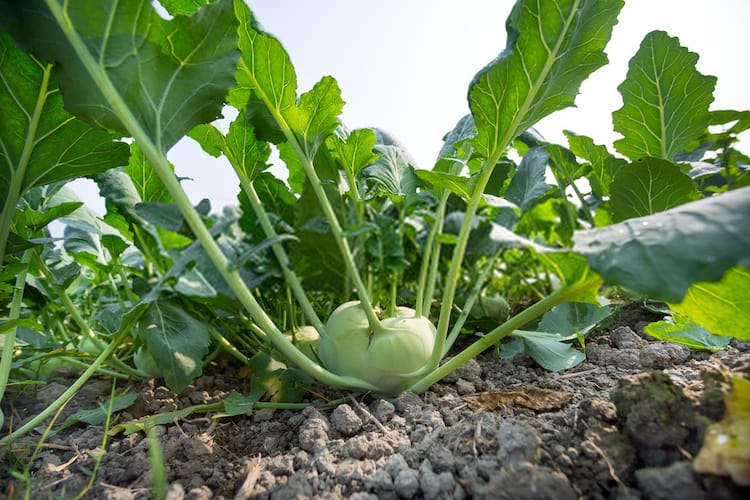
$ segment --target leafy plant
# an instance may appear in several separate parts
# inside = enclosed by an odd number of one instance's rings
[[[718,321],[696,314],[720,279],[733,280],[725,305],[743,308],[736,281],[747,282],[750,202],[740,154],[731,151],[732,137],[748,124],[741,112],[709,112],[715,79],[696,72],[695,56],[661,31],[647,35],[620,89],[625,103],[612,117],[623,138],[614,144],[619,158],[587,137],[568,133],[568,147],[545,143],[531,128],[546,115],[572,105],[584,79],[607,62],[604,50],[623,4],[621,0],[518,1],[507,18],[507,46],[469,82],[469,113],[449,132],[433,170],[416,170],[400,144],[376,129],[348,130],[338,119],[344,104],[335,78],[328,76],[300,94],[290,57],[278,40],[263,30],[243,1],[168,2],[170,21],[160,18],[149,3],[126,4],[103,0],[70,3],[36,0],[22,4],[0,0],[0,26],[4,30],[1,97],[13,112],[0,130],[4,154],[0,187],[7,195],[0,226],[2,249],[13,233],[21,237],[4,263],[7,269],[40,273],[60,297],[71,294],[65,258],[60,260],[58,281],[32,247],[19,262],[16,258],[28,228],[68,215],[64,249],[95,289],[106,281],[123,285],[95,295],[101,300],[76,322],[81,333],[99,339],[91,324],[110,337],[99,346],[96,369],[116,351],[145,372],[155,367],[178,390],[199,374],[212,342],[260,372],[267,352],[285,363],[289,370],[331,386],[393,396],[404,390],[420,392],[483,351],[514,335],[511,352],[523,350],[552,370],[577,364],[583,356],[568,345],[609,314],[598,295],[605,283],[666,301],[713,332]],[[192,206],[166,158],[167,150],[188,134],[210,155],[225,157],[240,180],[240,211],[211,216],[208,202]],[[108,206],[104,221],[82,221],[72,205],[60,204],[38,223],[17,201],[32,186],[94,173]],[[85,147],[103,158],[71,172],[58,156],[46,163],[28,160],[52,135],[36,135],[43,108],[27,106],[28,96],[46,96],[51,88],[60,117],[63,103],[74,116],[62,120],[91,141]],[[239,112],[225,134],[211,123],[227,103]],[[286,183],[268,171],[272,147],[290,171]],[[7,329],[18,328],[23,297],[14,291]],[[443,363],[462,331],[480,337]],[[321,337],[299,344],[289,332],[307,325]],[[741,120],[723,136],[709,137],[708,125]],[[721,152],[713,170],[694,164],[709,150]],[[7,376],[14,339],[6,333],[2,367]],[[515,297],[498,308],[487,307],[492,296]],[[747,331],[721,328],[720,333],[747,339]],[[129,161],[125,145],[114,140],[121,135],[132,139]],[[269,386],[287,383],[268,369]],[[663,65],[673,53],[682,64]],[[36,78],[21,79],[20,71],[30,71]],[[561,321],[573,310],[578,321]],[[28,130],[22,142],[13,131]],[[549,169],[557,184],[544,180]],[[53,140],[50,150],[64,149]]]

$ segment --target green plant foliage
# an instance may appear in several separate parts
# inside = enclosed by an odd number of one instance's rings
[[[176,392],[180,392],[198,376],[202,373],[202,360],[207,352],[209,342],[208,325],[193,316],[182,307],[178,301],[170,300],[159,300],[151,303],[135,325],[134,332],[145,345],[159,366],[168,385]]]
[[[725,337],[714,335],[693,321],[689,317],[679,314],[674,314],[668,320],[651,323],[644,328],[645,333],[657,339],[669,342],[681,344],[697,350],[708,350],[714,352],[727,347],[732,337]]]
[[[655,158],[642,158],[619,170],[612,180],[610,206],[613,222],[620,222],[627,219],[654,214],[698,199],[700,195],[695,184],[691,178],[680,170],[679,166],[671,162]]]
[[[483,157],[495,157],[511,140],[551,112],[573,105],[579,86],[589,74],[606,63],[607,59],[603,51],[623,2],[616,0],[581,2],[577,0],[565,0],[550,2],[521,1],[515,4],[507,22],[507,46],[499,56],[476,75],[470,87],[469,100],[477,131],[472,144]]]
[[[625,137],[614,142],[616,150],[633,161],[646,156],[672,160],[701,135],[709,120],[708,108],[712,101],[716,78],[700,74],[695,67],[698,55],[679,45],[679,40],[661,31],[653,31],[645,37],[639,50],[630,62],[626,79],[618,88],[623,97],[624,106],[613,113],[613,122],[616,131]]]
[[[750,270],[746,267],[733,267],[728,270],[720,281],[712,282],[697,282],[692,284],[683,299],[679,303],[669,304],[672,309],[691,318],[695,322],[716,335],[730,336],[743,340],[750,340]]]
[[[237,24],[231,0],[219,0],[202,8],[192,17],[178,16],[169,21],[160,18],[149,2],[136,3],[107,0],[89,0],[68,4],[60,1],[46,2],[35,0],[19,6],[12,2],[0,3],[4,28],[43,60],[59,62],[54,68],[65,97],[66,108],[93,123],[129,135],[128,126],[123,124],[124,115],[138,123],[147,137],[162,151],[167,151],[194,126],[217,118],[228,90],[235,83],[233,78],[239,54],[237,47]]]
[[[750,188],[743,188],[722,195],[693,202],[657,214],[627,220],[611,226],[584,231],[576,234],[574,250],[586,257],[590,265],[606,282],[620,285],[637,292],[671,302],[680,302],[691,284],[697,281],[718,281],[727,269],[738,265],[750,268],[750,255],[747,251],[750,246]]]

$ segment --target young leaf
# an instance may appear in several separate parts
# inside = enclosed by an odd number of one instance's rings
[[[585,355],[581,352],[573,348],[561,335],[543,332],[527,331],[523,331],[517,330],[511,336],[521,338],[524,344],[524,352],[541,366],[547,370],[552,371],[559,371],[571,368],[579,364],[585,360]]]
[[[644,332],[654,338],[672,343],[678,343],[686,346],[692,349],[703,350],[707,350],[715,352],[728,346],[732,338],[729,336],[720,336],[714,335],[693,321],[689,317],[679,314],[672,315],[671,321],[662,321],[651,323],[644,328]]]
[[[612,156],[607,150],[605,146],[595,144],[591,138],[565,131],[569,146],[572,152],[578,157],[588,160],[591,165],[591,173],[588,177],[591,184],[592,190],[597,196],[602,197],[609,196],[610,184],[619,171],[628,164],[626,160]]]
[[[727,269],[737,265],[750,267],[750,255],[747,250],[750,246],[750,188],[742,188],[709,198],[693,202],[656,214],[629,220],[613,225],[580,232],[575,235],[573,250],[585,256],[591,267],[599,273],[606,282],[619,285],[655,298],[672,302],[679,302],[693,282],[719,280]]]
[[[548,156],[544,147],[538,147],[528,151],[524,156],[515,174],[512,178],[506,192],[505,198],[520,207],[523,212],[528,211],[536,202],[541,197],[552,187],[545,182],[545,176],[548,160]]]
[[[372,164],[364,170],[364,175],[368,182],[374,184],[394,202],[400,202],[407,201],[415,195],[419,181],[413,166],[409,162],[408,158],[402,149],[396,146],[384,145],[377,145],[376,150],[381,156]]]
[[[620,222],[626,219],[654,214],[698,199],[700,195],[695,184],[688,175],[684,174],[677,165],[669,161],[649,157],[640,159],[620,170],[614,178],[610,190],[610,209],[613,222]]]
[[[147,348],[162,369],[167,386],[175,392],[180,392],[203,372],[201,362],[207,352],[210,339],[208,325],[189,314],[177,301],[158,300],[151,303],[133,328],[134,333],[144,342]]]
[[[704,328],[715,334],[734,337],[746,341],[750,340],[750,270],[745,267],[733,267],[727,271],[723,278],[717,282],[699,282],[692,285],[681,302],[669,305],[673,310],[686,315]]]
[[[538,329],[544,332],[556,333],[565,336],[581,334],[585,334],[611,316],[613,312],[611,308],[590,303],[566,302],[557,306],[543,316],[539,324]]]
[[[329,148],[335,151],[336,155],[348,177],[355,179],[362,169],[376,160],[378,156],[374,151],[377,138],[372,129],[359,129],[352,131],[345,139],[336,135],[331,135],[327,140]]]
[[[22,6],[8,0],[3,0],[0,6],[4,27],[42,60],[56,62],[55,70],[65,97],[66,108],[93,123],[131,136],[134,126],[140,127],[156,146],[165,152],[198,123],[210,122],[219,116],[227,92],[234,84],[234,75],[239,55],[237,47],[237,24],[231,0],[218,0],[201,8],[191,17],[177,16],[171,20],[164,20],[157,14],[150,2],[117,2],[113,0],[84,0],[71,3],[58,0],[24,2]]]
[[[171,203],[172,199],[161,181],[155,173],[142,151],[136,142],[131,143],[131,155],[128,163],[124,170],[131,179],[136,192],[141,202],[152,202]]]
[[[507,21],[507,47],[497,58],[475,76],[469,89],[469,102],[478,133],[473,142],[478,152],[485,157],[493,157],[499,154],[511,140],[542,118],[557,110],[571,106],[582,82],[595,70],[608,62],[604,50],[623,2],[619,0],[582,1],[578,0],[554,0],[541,2],[534,0],[523,0],[516,3]]]
[[[338,126],[338,117],[344,105],[337,82],[330,76],[323,77],[311,90],[301,95],[298,103],[296,74],[288,54],[279,41],[272,36],[260,30],[250,9],[242,2],[235,2],[236,15],[240,23],[240,46],[242,55],[236,76],[238,86],[230,92],[229,103],[242,110],[252,106],[255,111],[258,102],[262,103],[270,114],[274,124],[270,124],[271,128],[279,127],[280,132],[290,141],[289,133],[293,134],[307,158],[313,159],[320,145]],[[264,110],[257,116],[265,126],[269,124]],[[279,134],[271,130],[275,138]]]
[[[613,113],[614,129],[625,137],[614,142],[617,151],[634,161],[645,156],[672,160],[703,133],[709,122],[708,106],[712,103],[716,77],[702,75],[695,69],[698,55],[681,46],[678,39],[670,37],[663,31],[655,31],[646,35],[637,53],[630,61],[626,79],[618,88],[623,98],[624,106]]]

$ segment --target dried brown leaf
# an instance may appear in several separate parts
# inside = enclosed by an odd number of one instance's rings
[[[534,410],[540,412],[556,411],[567,405],[573,397],[573,393],[562,391],[556,391],[545,389],[530,388],[525,390],[517,391],[483,392],[473,395],[464,396],[464,399],[471,410],[478,411],[493,411],[510,404]]]

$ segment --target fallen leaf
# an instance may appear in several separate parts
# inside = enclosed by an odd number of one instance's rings
[[[483,392],[479,394],[464,396],[464,400],[466,401],[469,408],[475,411],[492,411],[507,405],[511,404],[541,412],[555,411],[560,409],[567,405],[573,397],[573,393],[562,391],[557,391],[533,388],[519,391]]]
[[[732,391],[725,397],[726,411],[722,421],[712,424],[707,428],[703,445],[693,463],[693,467],[696,472],[726,476],[730,476],[735,483],[742,486],[750,486],[750,381],[739,378],[734,378]]]

